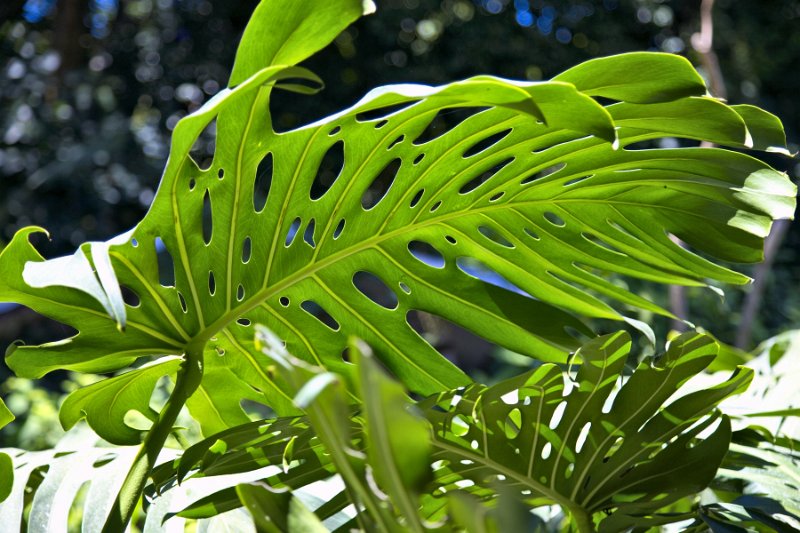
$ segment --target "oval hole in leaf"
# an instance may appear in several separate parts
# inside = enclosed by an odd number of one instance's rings
[[[409,206],[410,208],[414,208],[420,201],[425,193],[425,189],[420,189],[415,195],[412,199]]]
[[[525,185],[540,179],[544,178],[553,174],[565,168],[566,164],[564,163],[558,163],[558,164],[550,166],[540,171],[536,172],[525,178],[520,182],[521,185]]]
[[[274,160],[272,152],[268,152],[261,160],[257,168],[253,188],[253,207],[256,213],[262,212],[266,205],[271,187],[274,170]]]
[[[434,140],[442,136],[451,131],[469,118],[487,109],[487,107],[458,107],[440,110],[422,132],[413,140],[413,144],[420,145]]]
[[[303,239],[307,244],[313,248],[316,247],[314,234],[315,230],[315,219],[312,218],[307,225],[303,235]]]
[[[334,331],[338,331],[340,327],[339,323],[326,311],[316,302],[312,300],[307,300],[302,302],[300,307],[305,311],[316,318],[323,324]]]
[[[213,271],[209,271],[208,280],[209,295],[214,296],[216,289],[215,277]]]
[[[555,430],[558,426],[562,419],[567,406],[567,401],[561,401],[556,408],[553,413],[551,419],[548,424],[548,428]]]
[[[207,188],[203,198],[202,221],[202,230],[204,243],[208,246],[211,242],[213,230],[212,211],[212,207],[210,195],[210,192]]]
[[[544,461],[548,459],[550,455],[552,450],[552,446],[550,442],[547,442],[543,447],[541,453],[541,457]]]
[[[215,150],[216,128],[216,118],[206,126],[195,141],[189,153],[189,157],[194,161],[198,168],[205,171],[211,167]]]
[[[187,314],[188,310],[187,304],[184,297],[183,297],[182,293],[178,292],[177,292],[179,303],[183,312]]]
[[[536,232],[531,229],[527,227],[524,227],[524,231],[527,235],[535,240],[540,240],[539,236]]]
[[[315,177],[312,183],[310,191],[310,196],[311,200],[319,200],[331,188],[342,172],[344,165],[344,141],[336,141],[326,152],[322,158]]]
[[[190,192],[194,190],[197,182],[195,178],[191,178],[188,183],[188,187]]]
[[[251,258],[252,248],[252,242],[250,236],[248,236],[243,240],[242,249],[242,263],[247,264]]]
[[[469,431],[469,424],[465,418],[461,414],[456,414],[451,420],[450,430],[454,435],[458,437],[462,437],[466,435]]]
[[[564,187],[568,187],[576,184],[586,180],[594,176],[592,175],[585,175],[587,176],[583,176],[571,179],[567,181],[563,184]]]
[[[237,288],[237,300],[241,302],[244,299],[245,295],[245,290],[243,285],[239,284]]]
[[[245,318],[238,318],[236,322],[241,326],[245,327],[249,327],[251,325],[251,321],[249,319]]]
[[[345,219],[341,219],[338,224],[334,231],[333,236],[333,240],[338,239],[338,238],[341,234],[344,228],[346,223]]]
[[[495,243],[504,247],[513,249],[515,246],[497,230],[490,226],[482,225],[478,227],[478,231],[485,237],[489,240]]]
[[[591,428],[591,422],[586,422],[578,435],[576,442],[575,449],[575,454],[580,453],[587,439],[589,432]]]
[[[411,293],[411,291],[410,287],[406,284],[402,282],[399,282],[399,286],[404,293],[409,294]]]
[[[464,151],[462,158],[468,158],[484,151],[498,143],[512,132],[512,127],[489,136],[477,142]]]
[[[402,159],[396,158],[391,161],[380,171],[364,193],[361,200],[362,206],[367,211],[373,208],[385,197],[394,181],[402,163]]]
[[[435,202],[433,206],[430,208],[430,212],[432,213],[439,209],[440,206],[441,208],[442,202],[440,199],[439,201]]]
[[[376,123],[374,127],[377,129],[383,128],[384,126],[388,124],[388,120],[387,119],[383,119]]]
[[[357,290],[374,303],[389,310],[395,310],[398,306],[398,298],[396,294],[384,281],[374,274],[366,271],[358,271],[353,276],[352,281]]]
[[[456,244],[457,242],[457,240],[453,237],[450,235],[446,235],[445,238],[445,240],[451,244]]]
[[[139,306],[141,302],[139,295],[133,290],[127,286],[123,285],[120,285],[120,288],[123,300],[127,306],[134,308]]]
[[[603,240],[593,234],[586,232],[582,232],[581,234],[584,239],[599,247],[609,251],[616,254],[625,256],[625,254]]]
[[[506,438],[513,439],[517,437],[521,430],[521,413],[518,408],[514,408],[507,415],[504,425],[504,431]]]
[[[497,193],[490,198],[489,200],[490,202],[494,202],[498,200],[504,196],[505,192],[506,191],[502,191],[498,193]]]
[[[417,259],[426,265],[436,268],[443,268],[445,265],[445,260],[443,255],[435,248],[430,244],[422,241],[414,240],[408,243],[408,251]]]
[[[297,216],[290,225],[287,231],[287,234],[285,240],[285,246],[289,247],[292,243],[299,230],[301,223],[301,219]]]
[[[486,283],[527,296],[529,295],[511,282],[481,261],[471,257],[463,256],[457,258],[456,265],[461,271],[470,276],[478,279]]]
[[[283,296],[279,298],[279,303],[284,307],[288,307],[290,303],[290,299],[287,297]]]
[[[341,131],[341,126],[337,125],[330,131],[328,135],[331,136],[333,136],[337,134]]]
[[[391,150],[393,148],[397,145],[404,141],[405,137],[405,135],[401,135],[393,141],[387,148],[387,150]]]
[[[224,169],[223,168],[219,168],[218,173],[218,179],[220,180],[224,179],[225,173]]]
[[[421,153],[417,155],[413,161],[412,164],[416,166],[417,165],[424,159],[425,155],[425,153]]]
[[[463,185],[459,190],[459,194],[466,194],[476,189],[480,186],[488,181],[498,173],[505,167],[514,161],[515,157],[510,157],[495,165],[480,174]]]
[[[369,122],[383,119],[399,112],[412,106],[418,102],[418,100],[414,100],[410,101],[407,101],[381,107],[356,114],[356,120],[359,122]]]
[[[554,213],[549,211],[546,211],[543,216],[549,222],[555,226],[562,227],[566,224],[564,220],[560,217]]]
[[[155,248],[157,253],[157,257],[159,277],[160,284],[165,287],[173,287],[175,284],[175,275],[173,258],[166,247],[161,237],[155,237],[154,242]]]

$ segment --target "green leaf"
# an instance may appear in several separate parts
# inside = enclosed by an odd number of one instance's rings
[[[410,326],[416,312],[432,313],[507,348],[541,360],[562,362],[579,344],[564,327],[587,333],[582,317],[633,321],[619,310],[639,308],[669,316],[669,312],[616,284],[612,273],[663,283],[705,286],[711,280],[740,283],[748,279],[706,258],[757,262],[773,219],[793,216],[796,189],[787,176],[752,157],[720,148],[634,149],[634,142],[675,136],[707,140],[738,147],[772,141],[778,125],[704,96],[697,73],[680,57],[657,54],[633,54],[590,61],[547,83],[518,82],[483,76],[439,87],[402,85],[378,88],[348,110],[292,131],[276,133],[267,119],[272,88],[311,73],[297,67],[240,66],[243,78],[176,126],[167,168],[150,211],[134,230],[104,245],[92,244],[80,259],[84,282],[63,281],[64,259],[44,261],[28,242],[29,229],[19,233],[0,257],[0,297],[29,306],[80,331],[74,338],[41,346],[17,346],[6,359],[19,375],[39,376],[58,368],[96,372],[123,369],[139,357],[181,353],[203,345],[206,376],[188,404],[207,434],[247,420],[232,391],[269,406],[283,416],[298,411],[252,342],[254,322],[269,326],[296,357],[344,377],[351,371],[341,356],[351,335],[366,340],[382,364],[413,392],[429,394],[468,383],[467,377],[438,353]],[[214,121],[217,133],[216,156],[208,169],[200,169],[188,153],[196,137]],[[108,280],[107,258],[120,285],[139,295],[139,306],[125,305],[125,333],[104,315],[121,316],[116,285]],[[248,58],[267,25],[265,13],[283,3],[262,3],[241,53]],[[428,129],[440,113],[467,117],[431,140]],[[287,53],[310,54],[310,33],[289,41]],[[503,280],[523,294],[502,289],[476,278],[476,270]],[[292,5],[287,11],[301,19],[310,7]],[[603,107],[592,96],[624,100]],[[690,249],[676,245],[671,236],[678,236]],[[46,280],[35,288],[24,280]],[[338,153],[344,165],[331,164]]]
[[[9,455],[5,453],[0,453],[0,502],[2,502],[8,498],[12,491],[14,475],[13,461]]]
[[[591,60],[574,67],[555,77],[554,81],[570,82],[583,92],[592,96],[599,96],[634,103],[654,103],[674,100],[691,96],[701,96],[706,94],[706,87],[702,79],[689,62],[684,58],[673,54],[636,52],[622,55],[599,58]]]
[[[96,433],[109,442],[119,445],[132,445],[139,444],[142,431],[128,426],[124,421],[125,415],[133,409],[153,421],[158,415],[150,405],[150,400],[157,381],[163,376],[175,373],[180,365],[181,357],[171,356],[147,364],[136,370],[130,371],[118,376],[100,381],[72,392],[63,403],[58,416],[64,429],[69,429],[84,417]]]
[[[259,533],[323,533],[328,531],[316,516],[296,497],[289,492],[278,493],[264,484],[243,484],[236,487],[236,493],[252,515]]]
[[[400,384],[388,377],[375,361],[368,347],[363,345],[353,345],[349,351],[359,370],[360,398],[364,411],[368,460],[378,485],[386,491],[392,503],[406,520],[406,527],[413,531],[424,531],[418,516],[418,495],[423,486],[432,478],[430,431],[428,424],[416,410]]]
[[[362,16],[374,12],[375,7],[371,0],[341,0],[321,2],[298,2],[291,0],[262,0],[256,8],[244,33],[238,49],[229,85],[234,86],[243,82],[262,69],[274,65],[295,65],[314,54],[328,44],[350,24]]]
[[[445,393],[425,402],[426,415],[434,427],[434,456],[442,465],[434,472],[443,492],[469,484],[467,491],[479,496],[491,493],[484,481],[500,474],[529,505],[559,504],[577,519],[607,509],[610,514],[601,524],[601,531],[627,516],[651,513],[707,486],[726,452],[731,430],[726,418],[710,414],[721,400],[746,388],[753,372],[740,368],[728,381],[664,404],[688,378],[704,369],[714,357],[717,348],[711,338],[697,334],[685,334],[671,342],[668,352],[654,365],[643,362],[610,401],[608,396],[621,374],[631,341],[624,332],[599,338],[584,346],[578,354],[583,360],[573,389],[565,395],[561,372],[550,364],[489,388],[476,385],[462,391]],[[718,422],[717,427],[701,441],[697,434]],[[563,409],[560,419],[555,409]]]

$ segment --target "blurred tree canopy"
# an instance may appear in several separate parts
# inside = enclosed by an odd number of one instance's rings
[[[141,218],[152,200],[169,148],[170,132],[180,118],[196,109],[226,85],[236,43],[257,0],[3,0],[0,13],[0,243],[8,240],[17,229],[34,223],[51,231],[52,241],[39,243],[46,257],[70,252],[85,240],[104,239],[127,230]],[[685,55],[700,66],[699,54],[692,48],[692,37],[699,29],[700,0],[381,0],[376,15],[362,19],[306,64],[328,84],[320,99],[280,93],[273,101],[279,129],[294,127],[350,105],[373,86],[399,82],[439,83],[482,73],[533,80],[546,79],[569,66],[592,57],[634,50],[657,50]],[[717,0],[715,7],[714,47],[720,61],[730,102],[754,103],[782,117],[790,142],[798,140],[800,75],[795,63],[800,55],[800,1],[770,0],[758,3]],[[795,281],[800,278],[800,235],[793,229],[778,256],[756,330],[756,340],[800,324],[800,299]],[[725,302],[714,295],[692,293],[692,319],[730,343],[735,335],[742,292],[732,291]],[[4,345],[19,337],[22,324],[0,320],[0,337]],[[213,132],[206,132],[195,147],[196,156],[212,157],[214,148]],[[777,157],[769,162],[796,177],[800,170],[791,160]],[[27,340],[41,340],[46,328],[37,328]],[[50,338],[63,337],[63,329]]]

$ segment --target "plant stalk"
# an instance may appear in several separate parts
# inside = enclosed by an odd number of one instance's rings
[[[178,370],[174,389],[161,412],[158,419],[146,434],[140,449],[125,479],[103,528],[103,533],[119,533],[125,531],[145,487],[147,480],[168,437],[183,406],[200,384],[203,373],[203,346],[186,350],[183,362]]]
[[[596,529],[591,514],[580,507],[569,506],[567,509],[578,532],[579,533],[595,533]]]

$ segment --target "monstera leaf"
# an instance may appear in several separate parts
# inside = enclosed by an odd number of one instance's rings
[[[4,453],[0,453],[0,503],[8,497],[12,490],[13,484],[13,464],[10,456]],[[9,411],[4,402],[0,399],[0,429],[14,419],[14,415]]]
[[[686,60],[672,55],[638,53],[589,61],[541,84],[482,76],[439,87],[400,85],[375,89],[350,109],[299,129],[277,133],[270,120],[270,94],[277,86],[305,92],[313,74],[292,65],[314,52],[363,12],[361,1],[296,2],[276,0],[260,3],[240,47],[230,86],[176,126],[164,176],[148,214],[131,232],[104,243],[86,243],[71,257],[43,260],[28,239],[37,228],[22,229],[0,256],[0,299],[19,302],[79,330],[75,337],[40,346],[16,346],[6,360],[18,376],[37,377],[59,368],[99,373],[124,369],[141,357],[182,355],[205,374],[186,389],[190,409],[207,434],[248,420],[239,404],[243,398],[265,403],[281,414],[297,412],[252,345],[254,322],[274,329],[295,356],[335,372],[347,369],[341,355],[350,334],[371,344],[384,365],[409,388],[425,395],[468,383],[465,375],[435,351],[409,324],[414,311],[435,314],[516,351],[547,360],[562,360],[578,343],[566,330],[588,331],[576,317],[625,318],[620,309],[639,308],[668,313],[613,282],[612,273],[665,283],[704,285],[709,280],[742,283],[746,278],[704,258],[710,256],[729,261],[757,261],[772,220],[793,214],[795,189],[787,177],[751,156],[719,148],[646,149],[640,143],[666,137],[705,140],[732,147],[782,150],[783,134],[778,119],[752,106],[730,106],[707,96],[702,80]],[[216,128],[214,160],[202,167],[189,155],[194,141],[207,126]],[[497,274],[526,295],[489,285],[474,276],[476,269]],[[131,434],[119,418],[113,430],[94,429],[118,439]],[[100,398],[109,394],[108,384],[97,389]],[[674,235],[688,244],[688,250],[672,241]],[[85,405],[94,397],[91,389],[82,396]],[[133,375],[116,384],[135,382]]]
[[[169,487],[172,480],[246,472],[269,466],[281,468],[265,481],[273,490],[298,489],[340,472],[348,489],[316,512],[324,520],[363,494],[352,487],[360,482],[343,472],[341,453],[350,448],[348,466],[358,462],[372,468],[376,494],[389,494],[398,514],[413,524],[418,514],[429,523],[446,523],[461,512],[465,501],[492,507],[498,492],[529,507],[560,505],[582,531],[594,530],[594,521],[601,515],[599,531],[621,531],[645,521],[655,525],[685,518],[655,512],[701,490],[711,482],[728,449],[731,434],[729,420],[714,410],[720,401],[745,389],[753,376],[750,370],[739,367],[728,380],[701,391],[680,395],[680,386],[709,365],[718,351],[714,340],[693,332],[676,338],[662,357],[641,363],[629,378],[621,377],[630,346],[630,336],[622,332],[592,340],[577,352],[583,362],[567,390],[564,372],[551,363],[488,388],[478,384],[435,395],[417,404],[416,414],[407,411],[407,399],[363,385],[366,379],[386,384],[378,389],[391,390],[380,370],[363,363],[359,366],[361,412],[348,423],[314,415],[347,406],[325,390],[333,383],[346,383],[319,369],[312,371],[283,367],[278,372],[305,376],[305,383],[295,380],[290,389],[309,414],[308,418],[290,418],[244,425],[219,434],[188,449],[176,465],[163,465],[155,476],[159,486]],[[232,487],[207,498],[191,509],[212,513],[241,505]],[[415,436],[414,429],[424,416],[431,430]],[[417,448],[414,453],[389,452],[392,444]],[[420,490],[421,476],[412,473],[427,471],[430,481]],[[316,391],[316,404],[300,399],[312,397],[308,391]],[[400,503],[404,499],[417,502],[406,509]],[[331,426],[336,426],[337,439],[330,439]],[[373,514],[369,505],[363,505],[366,514]],[[272,345],[272,355],[283,350]],[[400,459],[414,464],[395,464]]]

